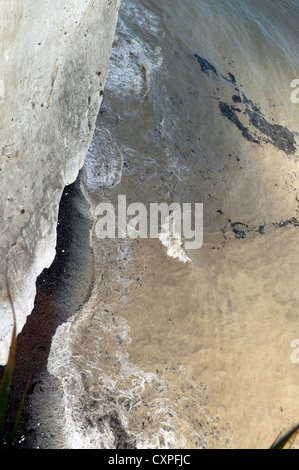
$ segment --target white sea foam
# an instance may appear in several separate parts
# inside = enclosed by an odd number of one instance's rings
[[[191,261],[189,257],[186,254],[183,248],[183,242],[181,238],[181,234],[176,230],[173,218],[173,213],[171,213],[166,219],[162,225],[162,230],[159,234],[159,238],[161,242],[167,249],[167,255],[180,261],[185,263]]]
[[[93,189],[99,188],[99,186],[107,188],[117,185],[121,180],[123,160],[122,155],[117,145],[113,139],[109,131],[103,127],[97,126],[94,133],[93,137],[82,171],[82,176],[88,188]]]
[[[98,296],[95,289],[89,303],[69,321],[59,327],[53,340],[48,365],[48,371],[60,380],[64,393],[63,401],[65,441],[67,449],[92,449],[115,448],[117,435],[121,431],[139,448],[169,448],[184,447],[185,441],[178,431],[180,419],[167,396],[168,389],[156,374],[144,371],[130,362],[126,347],[130,341],[128,326],[124,318],[110,315],[115,306],[97,302]],[[147,429],[140,432],[140,421],[135,429],[130,420],[137,413],[141,413],[144,420],[150,419]],[[87,345],[81,332],[85,329],[89,330]],[[109,346],[109,353],[102,350]],[[145,403],[144,398],[145,392],[147,397]]]
[[[150,77],[153,71],[162,65],[163,59],[160,47],[153,47],[150,43],[146,43],[133,33],[132,29],[126,25],[126,16],[137,25],[145,27],[155,35],[158,30],[158,21],[154,14],[145,9],[140,10],[140,6],[135,5],[127,1],[119,20],[112,51],[107,82],[106,89],[112,91],[120,100],[124,96],[126,100],[131,95],[133,99],[145,95],[150,84]]]
[[[121,8],[122,17],[126,18],[130,24],[135,23],[140,28],[156,37],[157,35],[161,38],[165,35],[165,31],[161,27],[161,23],[159,19],[156,14],[152,11],[148,9],[143,7],[141,4],[128,0],[123,2]]]

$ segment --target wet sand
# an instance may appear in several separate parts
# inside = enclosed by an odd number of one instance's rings
[[[195,269],[192,264],[183,265],[165,257],[154,244],[145,246],[142,253],[147,267],[142,286],[134,289],[134,295],[129,293],[128,302],[114,314],[125,317],[130,326],[130,336],[134,339],[128,346],[130,361],[147,371],[156,370],[158,376],[168,387],[167,397],[180,418],[181,433],[188,438],[188,448],[197,448],[195,437],[197,433],[203,437],[208,448],[268,448],[279,434],[296,424],[298,385],[296,381],[298,365],[291,362],[291,342],[298,332],[298,317],[294,295],[296,291],[298,263],[292,258],[297,241],[296,229],[289,227],[284,231],[265,238],[261,236],[253,241],[250,249],[241,240],[221,250],[212,250],[212,246],[205,246],[198,254],[203,269]],[[283,269],[293,273],[293,282],[283,278]],[[284,262],[279,271],[277,253],[283,256]],[[258,252],[264,255],[257,264]],[[161,281],[158,289],[157,277]]]

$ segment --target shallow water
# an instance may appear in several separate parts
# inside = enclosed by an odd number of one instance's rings
[[[116,208],[118,195],[126,195],[127,203],[142,202],[147,208],[152,202],[204,203],[203,246],[196,250],[186,250],[184,239],[174,245],[157,239],[98,239],[93,227],[90,240],[94,256],[94,271],[90,299],[67,322],[59,327],[53,340],[47,370],[60,382],[63,392],[61,417],[65,433],[60,447],[78,448],[267,448],[279,433],[296,422],[299,365],[291,361],[291,341],[299,336],[297,239],[298,235],[298,143],[299,105],[291,102],[291,83],[298,75],[298,36],[299,4],[297,0],[277,1],[187,0],[141,1],[123,0],[102,104],[93,141],[80,176],[81,187],[97,223],[96,208],[100,202],[111,202]]]

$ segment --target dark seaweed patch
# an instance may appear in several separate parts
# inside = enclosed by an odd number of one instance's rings
[[[268,142],[272,143],[275,147],[281,150],[287,154],[294,154],[296,151],[296,144],[294,136],[291,131],[285,127],[277,124],[273,124],[267,121],[262,114],[259,108],[255,105],[244,94],[244,103],[246,103],[246,112],[250,119],[250,123],[262,133],[268,137]]]
[[[237,81],[236,83],[236,79],[235,76],[231,73],[230,73],[228,74],[229,78],[224,77],[222,77],[226,80],[230,82],[235,85],[236,85]]]
[[[239,238],[244,238],[246,237],[246,233],[244,231],[234,228],[233,231],[234,232],[236,237]]]
[[[194,55],[194,56],[198,61],[200,63],[202,72],[206,73],[210,70],[211,71],[217,75],[218,75],[218,73],[214,66],[210,64],[207,60],[201,57],[197,54]]]
[[[248,225],[241,222],[231,222],[232,230],[236,237],[237,238],[245,238],[246,236],[245,229],[248,229]],[[240,229],[244,227],[244,229],[242,230]]]
[[[234,93],[231,100],[235,103],[243,103],[244,105],[241,110],[223,101],[219,101],[219,108],[223,116],[230,120],[241,132],[244,138],[249,141],[260,145],[262,142],[271,144],[288,155],[292,155],[296,153],[297,149],[297,144],[295,138],[295,133],[292,132],[287,128],[281,125],[269,122],[265,117],[259,107],[246,97],[245,93],[242,92],[242,99],[240,96],[240,92],[237,86],[237,82],[235,77],[232,73],[228,73],[228,78],[222,75],[220,77],[234,85]],[[195,57],[201,65],[201,68],[204,73],[211,71],[218,76],[220,76],[214,66],[205,59],[196,54]],[[243,111],[249,117],[249,124],[260,132],[260,134],[258,138],[253,137],[253,129],[249,130],[241,121],[235,112],[239,113]],[[236,90],[238,94],[235,93]]]
[[[238,102],[239,103],[243,102],[242,101],[241,97],[237,95],[233,95],[232,98],[232,100],[236,103]]]
[[[245,127],[240,120],[231,106],[226,103],[222,102],[219,103],[219,108],[222,114],[235,124],[237,128],[241,131],[244,138],[249,141],[259,144],[260,142],[253,137],[249,132],[248,128]]]
[[[288,225],[292,225],[296,227],[299,227],[299,222],[297,218],[293,217],[293,218],[283,221],[283,220],[278,223],[273,223],[273,225],[275,228],[279,228],[284,227]]]

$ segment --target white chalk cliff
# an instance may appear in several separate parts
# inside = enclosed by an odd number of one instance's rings
[[[0,4],[0,118],[1,126],[0,193],[0,212],[1,216],[0,237],[1,260],[0,267],[0,363],[5,365],[11,338],[13,318],[6,285],[7,278],[17,317],[17,332],[21,331],[34,305],[36,279],[43,269],[50,266],[55,257],[56,231],[59,203],[64,187],[75,180],[84,162],[92,136],[103,93],[120,0],[14,0],[3,0]]]

